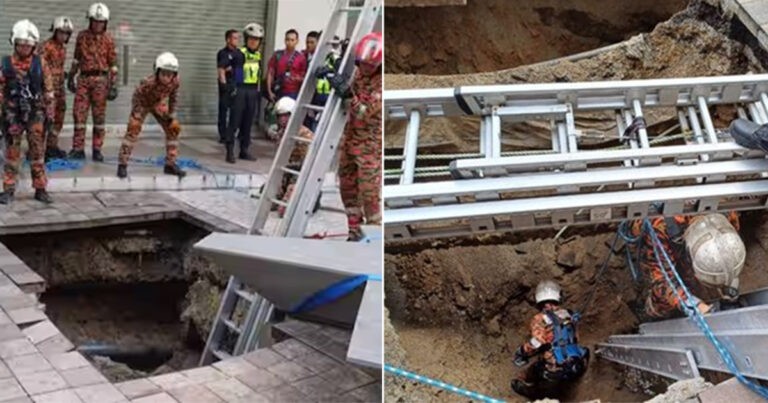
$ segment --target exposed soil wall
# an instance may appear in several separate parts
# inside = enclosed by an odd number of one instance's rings
[[[465,6],[414,8],[387,8],[385,13],[386,69],[388,73],[423,74],[435,75],[475,73],[500,70],[577,53],[622,41],[638,33],[651,31],[654,26],[685,7],[687,0],[651,1],[616,0],[612,1],[576,0],[565,2],[554,0],[539,0],[511,2],[507,0],[469,0]]]

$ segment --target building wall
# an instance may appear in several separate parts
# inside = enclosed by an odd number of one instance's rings
[[[284,32],[292,28],[298,30],[300,37],[300,42],[299,49],[305,49],[304,43],[307,33],[311,31],[320,31],[324,29],[327,24],[334,5],[334,0],[278,0],[276,10],[276,25],[274,35],[269,41],[275,50],[284,48]],[[340,32],[342,34],[346,32],[346,21],[341,23]]]

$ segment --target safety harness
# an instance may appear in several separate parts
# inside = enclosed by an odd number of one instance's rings
[[[34,55],[31,64],[29,72],[23,78],[19,78],[10,56],[4,56],[2,59],[2,73],[6,80],[5,95],[6,100],[11,101],[15,106],[14,112],[18,113],[21,117],[23,121],[27,121],[34,107],[38,107],[41,98],[43,83],[43,77],[41,61],[39,55]],[[7,108],[8,102],[2,107]]]
[[[571,380],[577,378],[583,374],[586,369],[584,359],[588,357],[588,350],[581,346],[577,343],[575,322],[577,321],[578,317],[569,318],[569,320],[563,320],[551,310],[544,312],[552,323],[554,336],[551,346],[551,350],[555,358],[557,364],[562,370],[557,376],[562,380]]]

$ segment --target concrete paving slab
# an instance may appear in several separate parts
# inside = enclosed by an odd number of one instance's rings
[[[74,391],[70,389],[65,389],[67,390],[62,390],[43,394],[39,395],[33,396],[33,401],[36,403],[82,403],[82,401]]]
[[[19,383],[15,378],[7,378],[5,379],[0,379],[0,401],[5,401],[17,398],[26,397],[26,394]]]
[[[15,376],[32,373],[53,370],[53,368],[47,360],[39,353],[33,353],[33,354],[11,357],[4,360]]]
[[[56,326],[49,320],[45,320],[41,322],[24,329],[23,332],[33,344],[38,344],[55,336],[61,333]]]
[[[238,400],[242,400],[253,399],[253,401],[260,397],[258,394],[246,386],[242,383],[235,379],[229,379],[222,381],[216,381],[205,384],[205,386],[220,398],[226,402],[230,402]]]
[[[196,383],[194,381],[184,376],[179,373],[171,373],[148,378],[148,380],[163,389],[168,390],[181,387],[191,385]]]
[[[223,403],[225,402],[208,389],[200,385],[191,385],[183,387],[169,390],[168,393],[180,403]]]
[[[7,312],[9,316],[14,322],[15,324],[20,325],[30,324],[42,321],[48,319],[44,312],[36,307],[28,307],[12,310]]]
[[[123,403],[128,401],[113,385],[104,383],[106,384],[101,384],[86,386],[75,389],[75,393],[82,399],[84,403]]]
[[[125,395],[128,399],[133,399],[154,394],[161,392],[160,387],[146,379],[138,379],[119,383],[115,385],[121,393]]]
[[[313,375],[311,371],[295,362],[286,362],[284,363],[276,364],[265,369],[280,378],[284,381],[290,383],[307,378]]]
[[[22,339],[25,337],[19,328],[19,327],[14,324],[9,324],[5,325],[0,325],[0,342],[10,341],[11,340]]]
[[[36,353],[37,351],[34,346],[25,338],[9,340],[0,343],[0,358],[6,360],[13,357]]]
[[[743,385],[734,377],[718,384],[714,387],[710,388],[699,394],[698,398],[701,403],[739,402],[740,403],[752,403],[765,402],[756,394]]]
[[[70,386],[74,388],[102,383],[108,383],[109,381],[97,370],[91,366],[84,366],[84,367],[68,369],[60,372],[61,376],[65,379]]]
[[[62,334],[59,334],[40,343],[35,346],[42,354],[46,356],[59,353],[65,353],[71,351],[75,348],[73,344]]]
[[[272,365],[277,363],[286,361],[287,359],[281,355],[277,353],[271,349],[259,349],[252,352],[243,355],[243,358],[251,364],[257,367],[262,368],[266,368]]]
[[[31,395],[41,394],[58,390],[65,389],[68,387],[67,382],[54,370],[40,372],[28,373],[17,375],[17,379],[27,393]]]
[[[341,390],[345,392],[348,391],[365,386],[376,381],[374,378],[364,372],[352,367],[344,366],[318,375],[337,386]]]
[[[52,354],[46,357],[48,361],[56,370],[61,371],[89,366],[90,364],[85,357],[78,352],[72,350],[72,352]]]
[[[259,392],[277,387],[285,383],[285,381],[273,373],[269,372],[266,370],[256,368],[240,375],[236,376],[237,380],[241,382],[254,391]]]
[[[197,384],[201,384],[209,382],[217,381],[226,379],[228,377],[213,367],[207,366],[192,369],[180,372],[180,374],[188,378]]]
[[[246,373],[256,368],[242,357],[236,357],[214,363],[213,367],[217,369],[226,375],[235,376]]]
[[[179,403],[172,396],[164,392],[157,394],[148,396],[132,400],[132,402],[139,403]]]

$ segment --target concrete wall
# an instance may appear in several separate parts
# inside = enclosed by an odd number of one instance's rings
[[[273,49],[280,49],[284,48],[284,32],[292,28],[298,30],[300,37],[300,42],[299,49],[304,49],[304,41],[308,32],[313,31],[320,31],[324,29],[327,24],[334,4],[333,0],[278,0],[276,6],[276,21],[275,28],[272,38],[268,38],[268,42],[273,46]],[[341,33],[346,33],[346,21],[342,21],[340,28]]]

